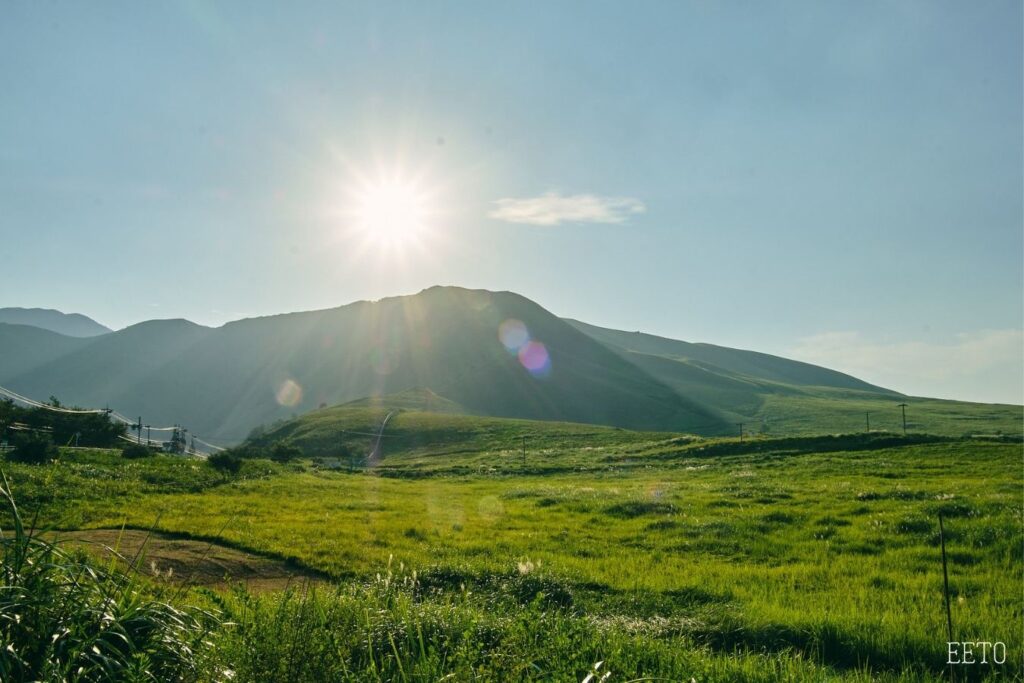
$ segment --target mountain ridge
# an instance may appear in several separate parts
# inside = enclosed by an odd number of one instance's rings
[[[436,286],[409,295],[354,302],[339,307],[242,319],[212,329],[183,319],[145,321],[116,332],[91,338],[73,338],[35,328],[0,323],[0,384],[33,398],[54,395],[69,404],[111,407],[154,424],[184,423],[205,439],[239,442],[255,427],[331,405],[418,389],[428,391],[473,415],[610,425],[630,429],[721,435],[735,433],[738,424],[757,425],[757,429],[846,429],[864,420],[864,410],[890,410],[904,395],[826,368],[761,353],[604,328],[560,318],[518,293]],[[842,420],[821,417],[843,413]]]
[[[570,326],[529,299],[516,294],[436,286],[416,294],[327,309],[234,321],[219,328],[206,328],[183,321],[140,324],[103,337],[33,370],[3,377],[10,387],[26,395],[55,394],[70,402],[107,405],[155,420],[185,422],[201,433],[236,440],[257,425],[311,409],[323,403],[333,404],[368,396],[392,393],[416,386],[427,387],[475,413],[503,417],[551,419],[649,429],[674,428],[724,431],[728,426],[713,408],[698,405],[620,358],[616,353]],[[532,336],[530,351],[547,356],[533,371],[525,367],[518,350],[505,348],[497,336],[502,322],[522,319]]]
[[[24,325],[31,326],[72,337],[85,338],[111,333],[111,329],[82,314],[76,313],[64,313],[55,309],[10,307],[0,308],[0,323]]]

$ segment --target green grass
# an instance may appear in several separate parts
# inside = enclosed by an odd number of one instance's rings
[[[43,539],[24,524],[5,481],[0,486],[0,505],[11,525],[0,539],[0,644],[0,681],[129,681],[196,680],[204,666],[203,655],[212,629],[222,626],[211,614],[189,607],[183,609],[153,597],[151,588],[133,575],[99,568],[82,556]]]
[[[866,429],[866,413],[870,414],[871,429],[902,433],[902,416],[898,403],[907,403],[907,431],[959,437],[966,435],[991,435],[998,434],[1020,436],[1024,422],[1024,407],[1018,405],[986,404],[913,397],[893,398],[855,391],[815,389],[796,393],[776,393],[766,395],[760,408],[750,414],[751,423],[747,426],[752,432],[775,436],[797,434],[848,433]]]
[[[537,433],[535,423],[449,422],[456,418],[407,412],[396,418],[394,443],[379,467],[355,473],[315,470],[309,462],[286,466],[249,461],[239,478],[228,481],[199,464],[167,458],[126,462],[106,453],[70,452],[49,467],[3,466],[44,524],[57,527],[141,526],[200,537],[220,537],[230,544],[287,558],[335,577],[338,588],[304,596],[201,595],[239,625],[218,639],[218,660],[244,680],[260,680],[259,672],[276,672],[264,680],[525,680],[581,680],[598,660],[615,682],[650,676],[678,680],[938,680],[943,676],[946,640],[936,515],[945,514],[956,633],[966,639],[1006,641],[1011,658],[1002,668],[971,668],[971,677],[1021,678],[1022,567],[1021,444],[978,440],[896,439],[885,436],[698,442],[682,437],[562,424]],[[531,429],[526,466],[514,442]],[[402,432],[429,434],[433,436],[401,442]]]
[[[379,427],[387,414],[393,412],[381,441],[381,471],[386,472],[413,464],[420,475],[434,473],[440,468],[447,472],[475,472],[482,468],[506,468],[513,465],[521,468],[525,444],[527,466],[546,470],[584,465],[594,460],[593,456],[611,447],[633,452],[657,444],[683,444],[695,441],[693,436],[660,432],[637,432],[610,427],[572,423],[494,418],[396,408],[389,402],[383,405],[369,406],[357,403],[319,410],[269,430],[248,443],[265,448],[277,442],[298,446],[308,456],[330,458],[336,456],[344,446],[363,457],[376,445]]]

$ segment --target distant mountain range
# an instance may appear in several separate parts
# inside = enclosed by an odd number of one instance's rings
[[[54,309],[31,308],[14,308],[0,308],[0,323],[23,325],[29,325],[72,337],[91,337],[111,332],[110,329],[83,315],[76,313],[63,313]]]
[[[90,338],[74,337],[33,326],[0,323],[0,384],[32,398],[56,396],[68,404],[110,407],[150,424],[182,423],[206,439],[237,442],[256,426],[325,406],[417,388],[428,389],[443,404],[475,415],[564,421],[714,435],[736,433],[737,423],[747,422],[745,429],[784,429],[792,422],[805,430],[821,428],[813,420],[804,425],[809,400],[820,414],[831,403],[863,424],[865,402],[892,410],[902,395],[831,370],[770,355],[601,328],[556,317],[532,301],[513,293],[436,286],[414,295],[351,304],[337,308],[248,319],[211,329],[183,320],[150,321]]]

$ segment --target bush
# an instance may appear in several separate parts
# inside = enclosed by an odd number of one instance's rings
[[[285,463],[302,457],[302,451],[298,447],[281,442],[277,442],[271,450],[270,457],[274,462]]]
[[[207,461],[210,466],[219,471],[225,474],[236,474],[240,471],[242,464],[242,460],[237,456],[226,451],[222,451],[209,456]]]
[[[132,459],[150,457],[155,454],[153,450],[147,446],[140,444],[128,444],[122,450],[121,455],[123,458]]]
[[[9,456],[9,460],[30,464],[45,464],[57,458],[59,454],[58,450],[52,441],[48,436],[42,436],[35,434],[29,434],[24,436],[18,436],[13,443],[15,447]]]

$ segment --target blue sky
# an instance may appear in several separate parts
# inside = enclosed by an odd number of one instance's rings
[[[0,220],[5,275],[0,306],[41,306],[85,313],[114,328],[149,318],[185,317],[208,325],[250,315],[319,308],[407,293],[438,283],[518,291],[557,313],[597,324],[760,350],[822,363],[909,393],[968,399],[1022,401],[1022,13],[1020,2],[735,3],[241,3],[193,3],[6,3],[0,11]],[[344,209],[362,184],[384,172],[414,179],[430,196],[429,229],[407,244],[384,248],[349,227]]]

